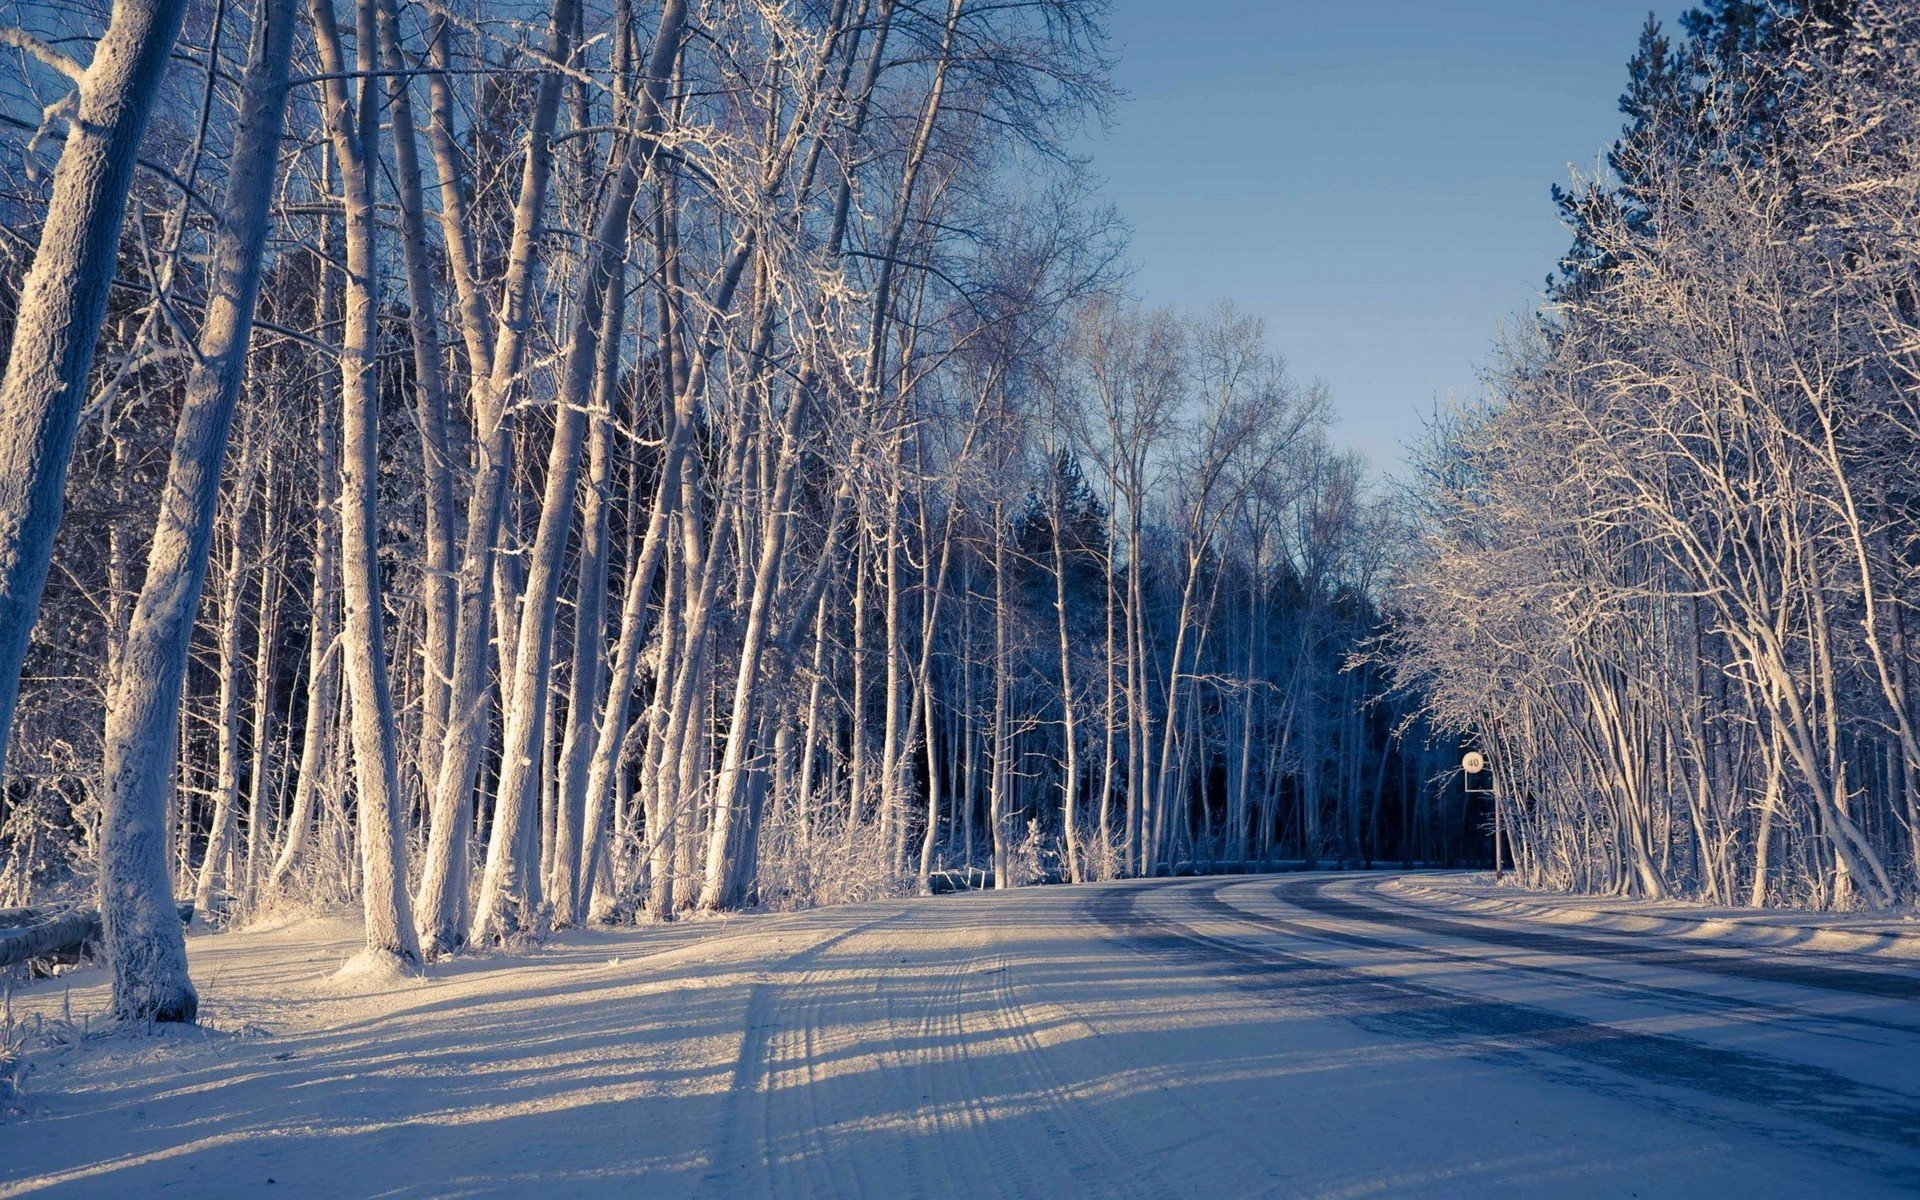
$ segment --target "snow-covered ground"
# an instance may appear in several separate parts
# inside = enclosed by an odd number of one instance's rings
[[[1920,1192],[1920,967],[1892,956],[1723,946],[1707,936],[1559,925],[1504,910],[1469,877],[1296,875],[1041,888],[562,936],[526,954],[457,960],[422,982],[391,986],[329,977],[356,941],[350,925],[315,921],[191,941],[209,1029],[98,1036],[104,980],[94,971],[14,996],[14,1018],[37,1030],[26,1114],[0,1125],[0,1195],[991,1197],[1872,1196]],[[50,1046],[67,1015],[94,1035]]]
[[[1756,948],[1835,950],[1920,960],[1920,915],[1904,912],[1817,913],[1790,909],[1729,908],[1685,901],[1654,902],[1610,897],[1572,896],[1528,891],[1515,886],[1511,877],[1496,887],[1491,873],[1405,874],[1380,890],[1412,901],[1468,908],[1478,913],[1583,927],[1595,931],[1666,934],[1694,941]]]

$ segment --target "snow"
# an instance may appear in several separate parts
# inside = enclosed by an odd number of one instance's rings
[[[1577,896],[1526,890],[1509,881],[1495,886],[1490,872],[1468,874],[1410,875],[1391,882],[1382,890],[1415,902],[1461,908],[1475,913],[1506,916],[1608,932],[1664,934],[1707,943],[1755,948],[1831,950],[1920,960],[1920,917],[1909,910],[1883,912],[1822,913],[1780,908],[1725,907],[1682,901],[1659,902],[1612,897]]]
[[[1896,1195],[1920,1179],[1920,971],[1886,955],[1768,953],[1778,978],[1738,974],[1755,956],[1665,936],[1601,934],[1475,910],[1485,889],[1468,876],[1296,875],[1023,889],[557,935],[539,948],[438,963],[423,980],[338,975],[362,939],[351,919],[308,919],[189,941],[204,1028],[98,1033],[106,980],[92,970],[15,995],[14,1018],[41,1022],[24,1087],[30,1112],[0,1126],[0,1195],[581,1196],[1703,1196]],[[66,1010],[91,1034],[53,1045]]]

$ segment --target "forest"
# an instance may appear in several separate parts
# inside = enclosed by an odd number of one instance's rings
[[[1458,737],[1480,735],[1439,667],[1416,680],[1384,640],[1413,526],[1356,455],[1333,444],[1327,389],[1293,379],[1263,324],[1229,307],[1174,313],[1128,294],[1124,239],[1076,147],[1114,102],[1101,4],[1084,0],[641,0],[532,2],[116,0],[110,8],[31,6],[6,34],[0,386],[0,906],[98,900],[118,1017],[193,1020],[182,924],[237,927],[286,909],[355,907],[365,915],[361,970],[383,974],[577,925],[971,888],[1298,865],[1484,861],[1486,804],[1461,788]]]

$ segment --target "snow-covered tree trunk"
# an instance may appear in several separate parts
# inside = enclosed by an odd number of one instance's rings
[[[647,640],[649,607],[654,582],[669,542],[668,515],[677,504],[681,459],[690,440],[686,423],[675,420],[668,431],[664,463],[646,528],[635,560],[630,566],[613,669],[586,781],[582,886],[591,886],[608,859],[604,821],[608,796],[620,774],[620,760],[629,735],[628,713],[639,670],[639,661]]]
[[[456,619],[454,466],[448,431],[450,402],[442,362],[439,295],[426,234],[426,211],[412,105],[411,82],[401,51],[398,17],[393,0],[380,0],[379,12],[381,69],[386,70],[394,148],[394,184],[400,207],[402,259],[407,279],[418,432],[421,440],[421,491],[425,521],[420,605],[424,609],[419,737],[415,758],[421,787],[430,795],[437,782],[446,726]]]
[[[1067,605],[1066,564],[1062,528],[1064,515],[1057,498],[1050,513],[1050,542],[1055,588],[1054,601],[1061,689],[1063,729],[1062,814],[1065,855],[1069,883],[1082,883],[1084,873],[1077,806],[1080,787],[1079,733]]]
[[[534,305],[533,279],[552,175],[552,138],[563,80],[558,66],[572,58],[577,0],[554,0],[546,46],[547,69],[540,77],[530,118],[496,325],[480,281],[478,256],[467,212],[469,200],[455,107],[448,82],[447,23],[437,20],[433,27],[429,82],[432,119],[429,129],[440,189],[441,221],[470,363],[478,463],[467,506],[465,543],[461,555],[446,735],[434,792],[418,902],[420,938],[429,955],[449,954],[464,941],[473,792],[488,733],[487,665],[496,633],[505,633],[506,623],[493,620],[503,581],[495,543],[504,518],[513,459],[509,401],[519,382]]]
[[[234,496],[231,536],[215,618],[219,642],[218,665],[217,768],[214,811],[195,891],[195,917],[201,920],[212,919],[215,893],[230,882],[228,876],[236,838],[239,796],[240,652],[242,577],[244,546],[241,534],[243,500]]]
[[[283,512],[272,459],[265,468],[261,542],[260,595],[253,660],[253,687],[250,717],[251,741],[247,839],[243,861],[241,891],[250,904],[254,902],[260,880],[260,860],[266,845],[269,789],[279,770],[272,733],[271,708],[282,626],[281,619],[284,590],[284,552],[281,544]]]
[[[317,497],[311,528],[311,585],[307,601],[309,613],[305,708],[301,749],[294,779],[292,802],[281,833],[281,845],[266,881],[269,892],[281,890],[306,847],[316,819],[316,796],[332,774],[331,755],[341,676],[338,502],[339,498],[338,435],[336,423],[322,415],[317,423],[314,489]],[[323,325],[333,317],[338,293],[335,274],[321,266],[321,283],[315,303],[315,325]]]
[[[108,24],[86,69],[68,64],[73,86],[65,146],[54,172],[46,221],[18,299],[9,355],[0,382],[0,773],[4,768],[21,667],[38,612],[62,511],[68,465],[99,331],[116,269],[122,220],[138,151],[186,7],[185,0],[114,0]],[[192,1020],[194,1003],[182,969],[178,983],[160,984],[152,1000],[176,1019]]]
[[[212,250],[213,286],[183,398],[144,583],[131,620],[108,710],[105,743],[105,797],[101,855],[103,924],[114,977],[114,1012],[126,1020],[192,1021],[198,1011],[166,863],[167,809],[174,782],[180,697],[191,635],[202,589],[233,411],[245,369],[287,99],[294,12],[292,0],[263,0],[256,22],[254,46],[243,83],[240,126],[231,157],[228,190]]]
[[[379,969],[418,970],[421,955],[405,884],[406,870],[397,740],[387,658],[377,538],[379,388],[377,378],[378,251],[374,183],[380,110],[375,0],[357,0],[357,60],[351,73],[342,53],[332,0],[312,0],[313,25],[324,71],[327,127],[340,168],[346,231],[346,312],[341,349],[341,569],[345,622],[344,666],[350,701],[367,963]],[[348,79],[357,77],[359,96],[349,98]]]
[[[591,856],[583,856],[592,755],[596,747],[605,663],[604,640],[609,562],[609,511],[612,482],[614,403],[620,372],[625,306],[625,274],[623,262],[615,267],[603,316],[589,444],[589,468],[581,514],[582,530],[575,590],[574,644],[569,682],[568,716],[559,754],[554,862],[549,888],[556,928],[575,924],[583,917],[593,876]],[[595,809],[596,826],[605,814]]]
[[[928,547],[923,545],[921,576],[923,599],[919,632],[920,650],[914,669],[914,717],[909,720],[910,731],[916,718],[922,723],[922,739],[925,752],[927,779],[925,822],[918,858],[917,885],[920,894],[929,894],[933,858],[937,842],[942,793],[941,769],[935,712],[936,704],[933,674],[933,662],[953,554],[958,514],[951,507],[940,522],[938,567],[930,566]],[[923,544],[932,542],[928,522],[929,499],[923,495],[918,506]],[[977,420],[968,428],[968,437],[960,457],[964,459],[979,426]]]
[[[848,766],[849,801],[848,822],[850,826],[858,825],[864,818],[864,808],[868,791],[868,764],[866,700],[867,685],[866,650],[869,569],[864,532],[856,519],[853,551],[848,558],[853,575],[851,643],[848,649],[851,660]]]
[[[705,864],[705,882],[698,904],[709,910],[738,903],[743,884],[744,854],[735,841],[733,823],[741,806],[746,747],[753,734],[753,696],[759,680],[761,654],[766,645],[771,609],[789,524],[788,512],[798,468],[795,441],[805,402],[798,394],[792,397],[775,456],[776,479],[769,504],[751,592],[734,689],[729,735],[715,786],[715,805]]]
[[[901,604],[904,589],[900,566],[900,495],[898,482],[901,466],[901,438],[895,437],[891,449],[885,502],[887,510],[881,537],[883,602],[882,609],[882,636],[885,643],[883,685],[884,709],[879,771],[878,832],[891,871],[900,870],[904,840],[905,803],[901,793],[905,754],[901,724],[904,717],[905,672]]]
[[[1011,804],[1009,794],[1013,781],[1014,736],[1011,729],[1012,711],[1010,697],[1012,663],[1010,640],[1007,576],[1009,568],[1005,511],[997,502],[993,510],[992,550],[994,618],[992,743],[988,805],[995,890],[1012,888],[1012,853],[1007,826]]]

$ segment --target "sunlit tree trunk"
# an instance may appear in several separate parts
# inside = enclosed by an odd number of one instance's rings
[[[38,612],[62,510],[67,471],[98,335],[116,270],[122,220],[138,152],[186,6],[183,0],[117,0],[85,71],[69,63],[66,69],[73,87],[66,140],[53,176],[47,214],[29,271],[21,284],[7,362],[0,380],[0,773],[4,768],[23,659]],[[168,1019],[192,1020],[195,1003],[181,966],[156,967],[149,989],[133,983],[115,1002],[132,1006],[122,1015],[167,1015]],[[144,841],[143,818],[122,806],[107,819],[134,844]],[[141,905],[130,899],[118,912],[125,933]],[[172,939],[143,923],[141,935],[171,944]],[[159,882],[149,869],[142,886]],[[165,959],[173,953],[163,946],[153,952]],[[127,845],[130,855],[143,855],[137,845]]]
[[[331,0],[312,0],[313,24],[323,67],[331,77],[325,87],[328,132],[340,167],[346,234],[345,320],[341,350],[341,480],[342,594],[345,613],[344,667],[350,702],[367,959],[403,970],[417,970],[421,955],[405,885],[406,862],[396,729],[386,650],[377,536],[379,390],[376,377],[379,288],[374,175],[377,165],[379,113],[375,0],[356,0],[357,97],[349,99],[348,76]]]
[[[109,703],[105,741],[105,813],[102,835],[102,915],[114,977],[113,1009],[124,1020],[193,1021],[197,1011],[166,860],[166,813],[175,778],[180,700],[189,644],[204,580],[226,449],[250,340],[288,90],[294,8],[290,0],[265,0],[256,21],[255,41],[242,87],[241,121],[230,159],[228,192],[213,246],[214,284],[200,333],[197,360],[188,377],[141,594],[134,607]],[[179,19],[176,10],[168,27],[144,24],[136,35],[155,40],[137,52],[157,59],[146,68],[156,75]],[[93,251],[106,255],[109,274],[115,238],[103,234]],[[132,167],[134,140],[121,146],[120,177]],[[4,729],[7,703],[0,700],[0,729]],[[122,45],[115,53],[132,57],[136,51]]]

